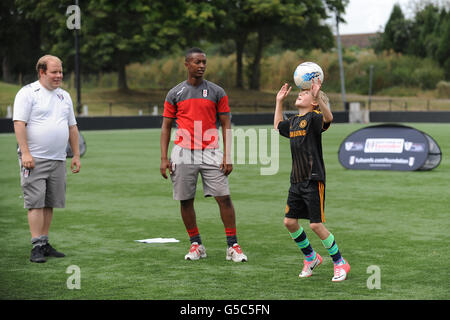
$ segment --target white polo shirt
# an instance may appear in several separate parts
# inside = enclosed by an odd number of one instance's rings
[[[66,149],[69,138],[69,126],[76,125],[76,121],[71,98],[68,92],[60,88],[53,90],[49,90],[42,86],[39,81],[36,81],[20,89],[15,98],[13,116],[13,121],[18,120],[26,122],[27,140],[30,152],[33,157],[57,160],[66,160]]]

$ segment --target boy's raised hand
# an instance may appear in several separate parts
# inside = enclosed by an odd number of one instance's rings
[[[319,92],[321,88],[321,82],[320,78],[317,78],[317,83],[314,79],[312,80],[311,93],[314,98],[317,99]]]
[[[288,87],[288,85],[286,82],[280,89],[278,93],[277,94],[276,98],[277,102],[282,102],[289,94],[292,88],[293,87]]]

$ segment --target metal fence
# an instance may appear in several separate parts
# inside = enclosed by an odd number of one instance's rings
[[[341,111],[348,111],[350,103],[355,102],[359,103],[361,108],[366,109],[366,108],[370,111],[450,111],[450,99],[435,99],[413,98],[407,97],[409,98],[375,98],[364,100],[357,99],[348,101],[344,107],[342,100],[330,99],[330,103],[332,107],[332,110]]]

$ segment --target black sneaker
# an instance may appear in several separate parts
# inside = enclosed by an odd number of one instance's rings
[[[30,261],[33,262],[38,263],[42,263],[46,262],[46,260],[44,256],[44,252],[42,246],[36,246],[31,250],[31,254]]]
[[[58,258],[65,257],[65,255],[66,254],[59,252],[52,247],[48,242],[47,244],[42,246],[42,249],[44,256],[56,257]]]

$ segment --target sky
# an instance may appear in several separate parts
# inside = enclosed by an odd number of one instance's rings
[[[397,3],[401,6],[403,12],[408,18],[408,12],[410,7],[409,4],[412,0],[350,0],[346,8],[346,13],[343,17],[347,23],[339,23],[339,30],[341,35],[347,34],[368,33],[373,33],[384,30],[386,24],[392,11],[394,5]],[[334,27],[332,32],[336,33],[334,20],[333,18]]]

